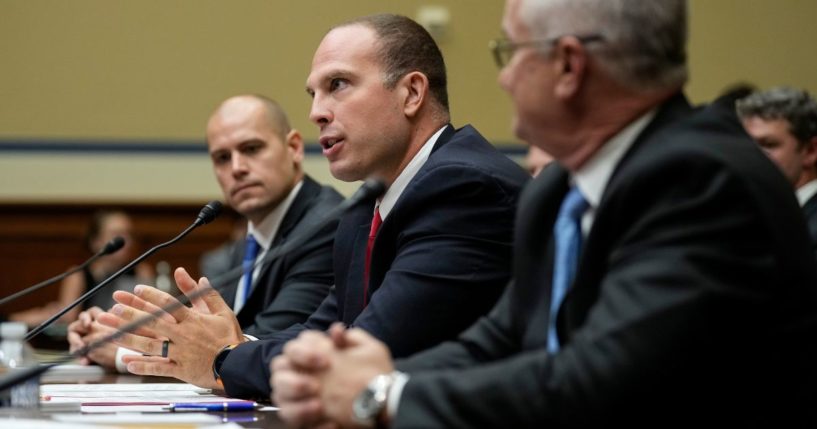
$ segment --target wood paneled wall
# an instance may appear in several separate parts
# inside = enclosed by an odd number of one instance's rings
[[[119,204],[80,203],[76,204],[0,204],[0,297],[5,297],[17,291],[63,272],[71,266],[81,263],[90,256],[83,244],[83,236],[93,213],[100,209],[122,209],[130,215],[134,225],[134,233],[139,254],[153,246],[171,239],[194,221],[202,205],[194,204],[161,205],[147,204]],[[198,228],[173,246],[160,250],[146,260],[153,265],[160,261],[167,261],[173,269],[182,265],[196,277],[199,271],[199,259],[203,252],[213,249],[227,241],[237,215],[232,210],[226,209],[221,216],[211,223]],[[0,312],[6,314],[41,304],[57,297],[59,286],[53,285],[0,308]]]

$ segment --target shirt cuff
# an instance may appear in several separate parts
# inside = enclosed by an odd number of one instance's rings
[[[399,405],[400,398],[405,385],[409,380],[410,376],[407,374],[396,370],[392,372],[393,381],[388,392],[386,412],[389,421],[393,420],[397,413]]]
[[[243,334],[244,338],[248,341],[258,341],[258,338],[254,336],[247,334]]]
[[[115,367],[118,372],[128,374],[127,365],[123,361],[123,357],[127,355],[141,355],[141,354],[133,350],[128,349],[123,347],[118,347],[117,350],[115,360]]]

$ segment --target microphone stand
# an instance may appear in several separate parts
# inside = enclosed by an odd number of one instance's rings
[[[191,301],[201,296],[212,289],[212,287],[206,287],[192,293],[188,296],[182,296],[178,299],[164,307],[150,313],[123,326],[117,331],[91,343],[75,351],[50,362],[7,373],[4,377],[0,378],[0,392],[10,388],[18,384],[40,375],[58,365],[67,363],[76,358],[85,355],[91,351],[116,339],[125,334],[133,332],[153,320],[159,317],[166,312],[172,312],[186,305]],[[183,234],[195,227],[191,226]]]
[[[172,302],[166,306],[125,325],[115,332],[51,362],[8,374],[0,380],[0,392],[39,375],[58,365],[66,363],[116,339],[125,334],[133,332],[144,325],[166,313],[171,313],[203,295],[211,290],[219,290],[211,286],[214,282],[209,286],[198,290],[188,295],[181,294]],[[301,245],[304,240],[309,239],[335,217],[357,204],[366,199],[380,197],[386,190],[385,184],[380,179],[368,179],[352,196],[327,213],[322,219],[314,224],[302,235],[295,239],[281,245],[274,251],[269,253],[263,258],[256,262],[255,266],[271,261],[295,247]],[[243,272],[240,267],[226,273],[217,279],[223,282],[229,280],[231,276],[239,277],[234,274]],[[198,225],[194,224],[167,245],[184,236],[187,232]]]
[[[123,247],[125,242],[122,237],[117,236],[106,244],[102,249],[82,264],[67,271],[61,274],[36,284],[30,287],[26,288],[0,300],[0,306],[1,306],[18,298],[34,292],[44,287],[57,282],[76,272],[84,269],[99,258],[106,255],[114,253]]]
[[[155,246],[147,251],[112,275],[101,282],[78,298],[73,302],[27,333],[23,340],[28,341],[40,333],[73,308],[93,296],[105,286],[160,249],[171,245],[182,239],[194,229],[209,222],[218,215],[221,207],[221,203],[217,201],[212,201],[205,206],[199,214],[197,220],[173,239]]]

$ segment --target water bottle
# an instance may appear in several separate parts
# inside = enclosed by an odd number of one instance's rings
[[[156,264],[156,271],[157,275],[155,280],[155,284],[156,288],[166,293],[170,293],[172,288],[174,284],[171,278],[171,267],[169,263],[165,261],[161,261]]]
[[[24,369],[38,364],[31,347],[24,340],[28,328],[24,323],[14,322],[0,323],[0,337],[2,341],[0,345],[0,375]],[[38,408],[40,403],[39,386],[39,377],[35,377],[0,393],[0,403],[3,407],[28,408]]]

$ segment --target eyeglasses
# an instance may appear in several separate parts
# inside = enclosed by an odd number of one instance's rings
[[[544,45],[552,45],[568,35],[563,35],[552,38],[517,42],[513,42],[504,37],[495,39],[489,42],[489,48],[492,52],[495,62],[500,69],[504,68],[510,61],[515,52],[520,48]],[[583,44],[605,40],[603,36],[599,34],[592,34],[585,36],[574,36]]]

